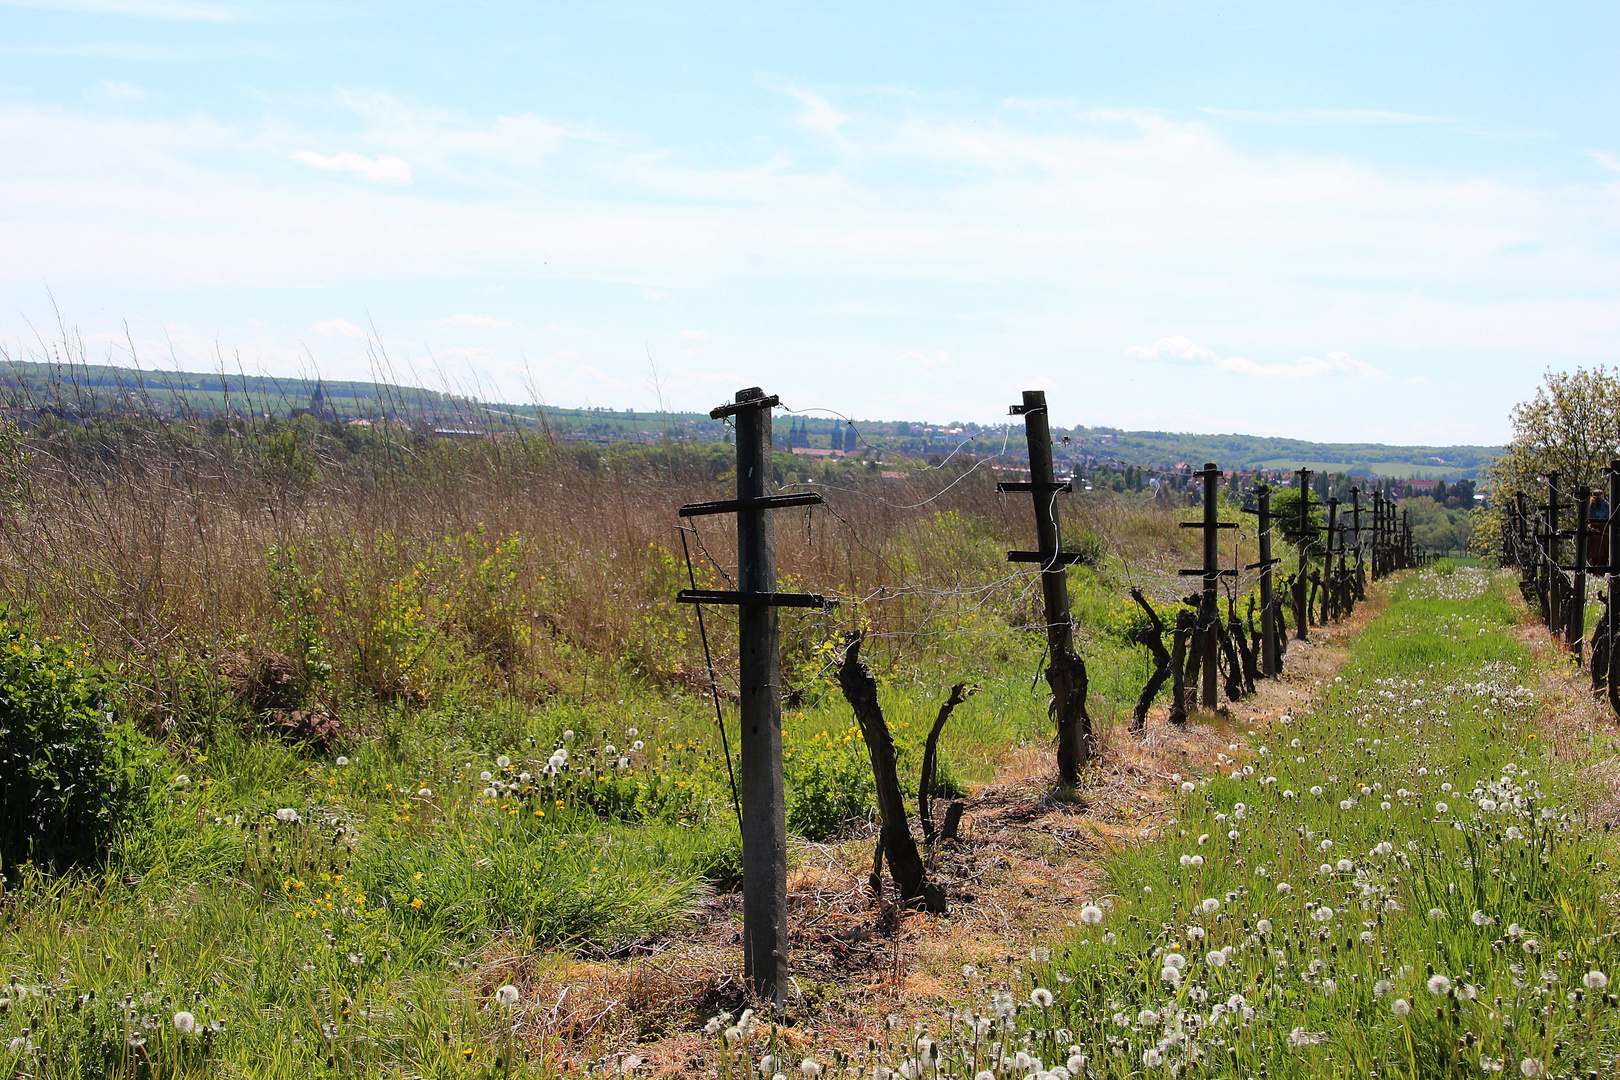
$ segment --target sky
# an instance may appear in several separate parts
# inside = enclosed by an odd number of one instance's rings
[[[707,409],[756,384],[792,406],[866,418],[1001,424],[1023,388],[1046,389],[1055,423],[1404,443],[1497,443],[1509,437],[1512,404],[1531,396],[1543,373],[1620,360],[1620,5],[1604,2],[1249,2],[705,3],[271,3],[260,0],[0,0],[0,343],[11,358],[35,358],[67,336],[95,363],[398,380],[556,406]]]

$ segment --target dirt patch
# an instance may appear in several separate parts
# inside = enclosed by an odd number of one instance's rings
[[[1195,711],[1183,728],[1168,724],[1165,706],[1155,710],[1141,736],[1109,728],[1073,802],[1054,797],[1055,758],[1049,746],[1024,746],[1009,754],[997,779],[969,796],[959,841],[938,845],[929,855],[930,878],[946,889],[950,912],[943,916],[901,911],[868,888],[876,831],[833,844],[797,843],[789,886],[789,932],[792,951],[788,1021],[791,1042],[802,1049],[862,1046],[892,1014],[929,1021],[947,1004],[966,1000],[965,963],[984,969],[1027,960],[1032,949],[1061,943],[1084,902],[1106,898],[1111,886],[1100,862],[1111,852],[1153,840],[1175,808],[1180,778],[1243,764],[1248,733],[1261,733],[1283,715],[1306,707],[1343,664],[1353,636],[1385,606],[1381,591],[1340,625],[1311,629],[1309,642],[1290,641],[1282,678],[1263,682],[1253,697],[1214,712]],[[681,938],[641,945],[650,954],[591,962],[494,954],[478,973],[486,993],[505,980],[516,983],[538,1005],[521,1020],[529,1045],[544,1044],[577,1063],[632,1053],[643,1060],[643,1074],[688,1075],[702,1072],[705,1018],[742,1008],[740,895],[710,896]]]

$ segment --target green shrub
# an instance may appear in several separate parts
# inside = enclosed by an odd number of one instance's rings
[[[875,808],[875,785],[866,749],[857,732],[846,742],[847,734],[820,732],[805,745],[790,754],[785,762],[790,796],[787,812],[787,824],[791,830],[811,840],[822,840],[844,832],[855,822],[870,819]]]
[[[92,861],[103,853],[132,806],[132,785],[121,767],[134,732],[113,723],[111,686],[84,653],[52,639],[31,637],[12,613],[0,607],[0,868],[31,861],[53,871]]]

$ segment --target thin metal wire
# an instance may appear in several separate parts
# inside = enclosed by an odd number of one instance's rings
[[[739,827],[739,835],[743,830],[743,823],[731,756],[718,689],[717,677],[706,632],[701,604],[695,604],[698,625],[710,681],[712,694],[727,770],[728,777]],[[691,589],[696,590],[695,578],[689,548],[687,544],[685,527],[678,527],[681,536]]]

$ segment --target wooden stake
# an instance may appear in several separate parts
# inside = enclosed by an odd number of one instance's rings
[[[1275,599],[1273,595],[1272,524],[1270,509],[1270,488],[1262,483],[1257,490],[1258,502],[1259,558],[1261,564],[1260,587],[1262,642],[1262,671],[1267,678],[1274,678],[1280,673],[1280,659],[1278,655]]]
[[[742,817],[744,977],[755,995],[781,1005],[785,988],[787,935],[785,790],[783,777],[777,608],[759,604],[739,606],[741,722],[738,787]],[[737,495],[739,501],[764,498],[771,469],[771,413],[769,405],[736,411]],[[777,588],[773,535],[769,514],[761,508],[737,513],[739,588],[743,593],[774,594]],[[750,388],[736,394],[738,404],[766,400],[762,390]]]
[[[1057,730],[1057,761],[1060,785],[1072,789],[1078,782],[1079,769],[1092,755],[1091,720],[1085,708],[1089,680],[1084,661],[1075,653],[1066,576],[1068,562],[1063,556],[1048,410],[1044,390],[1023,391],[1023,404],[1011,411],[1024,417],[1039,551],[1042,562],[1042,594],[1050,660],[1045,675],[1052,693],[1050,712]]]
[[[1202,707],[1212,711],[1218,707],[1217,686],[1219,620],[1217,586],[1219,569],[1217,495],[1217,481],[1220,474],[1216,462],[1206,462],[1203,471],[1203,582],[1199,614],[1199,632],[1201,636],[1202,690]]]

